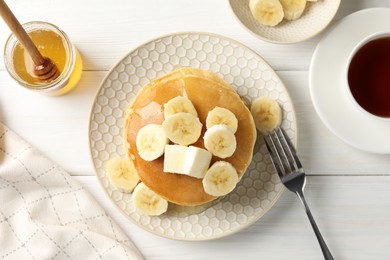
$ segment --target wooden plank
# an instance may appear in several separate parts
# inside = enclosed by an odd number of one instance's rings
[[[27,0],[15,0],[8,3],[10,7],[22,23],[35,20],[47,21],[57,25],[67,33],[80,51],[83,57],[85,70],[108,70],[121,58],[127,53],[141,44],[159,36],[182,31],[192,31],[209,32],[224,35],[240,41],[260,54],[277,70],[308,70],[312,53],[321,35],[302,43],[287,45],[276,45],[257,39],[242,28],[234,16],[227,1],[215,0],[202,0],[192,1],[170,0],[163,1],[155,0],[131,0],[104,1],[88,0],[79,1]],[[356,0],[343,0],[335,21],[355,11],[369,7],[382,6],[389,6],[389,2],[384,0],[378,1]],[[10,32],[5,23],[0,22],[0,60],[3,59],[3,47]],[[1,62],[0,69],[4,71],[4,66]]]
[[[84,72],[78,85],[73,91],[66,95],[57,97],[48,96],[26,90],[15,83],[6,72],[0,71],[0,120],[52,160],[62,166],[66,171],[76,175],[92,175],[93,173],[89,155],[88,136],[89,116],[92,104],[101,81],[107,72]]]
[[[128,220],[110,201],[98,183],[96,177],[75,177],[101,204],[123,229],[138,247],[147,259],[282,259],[323,259],[321,252],[313,232],[302,207],[293,193],[286,191],[272,209],[262,218],[249,227],[235,234],[218,240],[202,242],[190,242],[176,241],[162,238],[145,231]],[[390,258],[390,194],[390,176],[359,177],[331,176],[309,176],[307,182],[306,197],[319,227],[328,245],[336,259],[345,259],[364,260],[368,259],[385,260]]]
[[[89,71],[84,73],[80,82],[75,91],[60,97],[50,97],[28,91],[15,84],[3,70],[0,74],[0,120],[10,127],[73,175],[93,175],[93,169],[89,157],[89,150],[87,133],[89,121],[89,112],[97,90],[106,72]],[[298,128],[298,151],[306,170],[309,175],[369,175],[373,174],[390,175],[389,168],[390,164],[389,155],[378,155],[365,153],[355,149],[344,143],[335,136],[322,124],[315,111],[311,102],[308,87],[308,73],[296,71],[282,71],[278,73],[285,84],[291,96],[296,109]]]
[[[184,31],[201,31],[221,34],[239,41],[256,51],[276,70],[290,92],[297,113],[298,129],[298,152],[309,175],[338,175],[334,176],[308,176],[306,192],[308,202],[327,243],[336,259],[367,259],[390,260],[390,188],[389,155],[374,155],[359,151],[345,144],[332,134],[322,123],[313,108],[308,87],[308,70],[312,54],[322,35],[301,43],[289,45],[276,45],[259,40],[248,33],[234,18],[227,1],[215,0],[184,1],[180,0],[119,0],[115,1],[91,0],[78,1],[38,0],[14,0],[7,2],[21,22],[40,20],[52,22],[67,32],[82,54],[85,72],[77,89],[65,96],[53,97],[44,96],[24,90],[13,82],[4,70],[4,65],[0,61],[0,120],[16,132],[75,177],[101,204],[111,216],[115,219],[148,259],[235,259],[239,258],[254,259],[323,259],[317,242],[304,212],[295,195],[286,191],[273,208],[261,219],[251,226],[231,236],[214,241],[196,242],[176,241],[158,237],[140,228],[126,219],[108,199],[94,175],[90,160],[87,134],[89,111],[101,81],[111,67],[128,52],[143,43],[161,35]],[[342,0],[340,8],[333,23],[347,15],[362,9],[374,7],[390,7],[390,2],[385,0]],[[0,21],[0,60],[3,60],[4,44],[10,32],[4,23]]]

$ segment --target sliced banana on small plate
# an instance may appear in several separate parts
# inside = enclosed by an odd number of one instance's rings
[[[206,128],[208,129],[215,125],[216,125],[220,124],[225,125],[233,131],[234,134],[237,130],[238,126],[238,121],[234,113],[229,110],[225,108],[219,107],[215,107],[213,110],[209,111],[206,120]]]
[[[251,107],[251,111],[256,127],[260,132],[264,134],[269,132],[276,128],[281,124],[282,120],[282,110],[278,102],[270,98],[266,97],[260,97],[253,101]]]
[[[291,20],[295,20],[301,17],[302,14],[305,8],[307,0],[280,0],[280,2],[283,7],[284,14],[284,18],[291,21]]]
[[[163,198],[150,189],[142,182],[135,187],[132,198],[134,205],[136,209],[139,213],[148,215],[157,216],[162,214],[166,212],[168,208],[168,201]]]
[[[168,142],[168,139],[161,125],[153,124],[148,124],[141,128],[138,133],[136,139],[136,146],[139,154],[141,158],[147,161],[151,161],[156,159],[160,157],[164,152],[165,146]]]
[[[115,157],[108,161],[107,172],[108,177],[112,185],[116,187],[120,190],[124,192],[128,193],[132,192],[134,188],[140,180],[137,173],[132,161],[130,159],[121,157]]]
[[[275,26],[280,23],[283,19],[284,17],[284,13],[283,8],[279,0],[250,0],[249,2],[249,6],[252,14],[256,20],[260,22],[262,24],[269,26]]]
[[[205,192],[211,195],[216,196],[223,196],[231,192],[235,188],[238,181],[238,175],[236,170],[233,165],[228,162],[224,161],[217,161],[209,168],[204,177],[202,181]]]
[[[307,1],[314,2],[318,0],[249,0],[249,6],[250,10],[254,18],[262,24],[269,26],[276,26],[284,19],[289,21],[296,20],[301,17],[305,9]]]

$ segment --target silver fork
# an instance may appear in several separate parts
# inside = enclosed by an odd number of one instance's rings
[[[282,182],[288,189],[296,194],[304,207],[311,224],[319,243],[324,256],[325,260],[332,260],[334,259],[329,250],[318,228],[307,203],[304,196],[304,188],[306,181],[305,171],[304,170],[292,144],[285,132],[280,127],[265,136],[266,145],[270,155],[273,164]]]

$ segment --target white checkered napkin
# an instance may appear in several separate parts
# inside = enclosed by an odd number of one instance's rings
[[[138,250],[113,221],[87,192],[65,172],[42,155],[5,126],[0,123],[0,259],[112,259],[144,259]]]

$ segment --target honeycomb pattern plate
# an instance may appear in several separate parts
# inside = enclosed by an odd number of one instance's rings
[[[130,220],[146,230],[165,237],[181,240],[205,240],[218,238],[235,232],[253,223],[266,213],[278,199],[284,189],[269,159],[263,139],[260,134],[256,143],[253,160],[245,174],[237,185],[236,189],[228,195],[215,201],[202,206],[192,207],[185,207],[171,204],[167,213],[160,216],[148,216],[138,214],[133,206],[131,194],[122,193],[110,184],[105,172],[107,160],[117,156],[126,156],[122,141],[123,114],[129,103],[143,86],[151,80],[183,66],[194,67],[213,71],[236,89],[246,102],[250,102],[259,96],[268,96],[277,100],[283,108],[284,114],[282,126],[295,143],[296,137],[296,119],[294,109],[288,93],[280,79],[268,64],[256,53],[235,41],[221,36],[202,33],[181,33],[158,38],[138,47],[127,55],[114,66],[103,81],[95,99],[91,112],[89,130],[90,151],[97,178],[111,200]]]
[[[339,7],[341,0],[320,0],[313,2],[307,2],[305,9],[302,15],[298,20],[292,21],[288,21],[284,20],[275,27],[265,26],[255,20],[249,8],[249,0],[229,0],[230,6],[235,16],[243,27],[255,36],[263,40],[274,43],[285,44],[300,42],[308,39],[320,33],[324,29],[325,29],[334,17]]]

